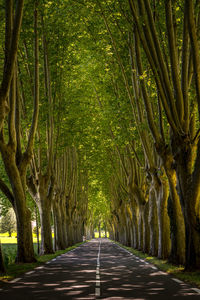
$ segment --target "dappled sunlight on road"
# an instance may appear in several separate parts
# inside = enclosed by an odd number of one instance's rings
[[[99,244],[98,240],[87,243],[74,250],[63,255],[33,270],[15,281],[3,285],[3,289],[0,289],[0,299],[31,300],[50,300],[65,299],[86,300],[99,298],[104,299],[127,300],[131,299],[138,300],[153,300],[157,299],[168,300],[174,299],[177,300],[190,297],[186,299],[198,299],[200,296],[191,289],[187,284],[180,282],[178,283],[172,280],[171,276],[140,259],[135,257],[126,251],[105,239],[102,239],[98,271],[97,271],[97,260]],[[97,286],[96,278],[99,280],[99,285],[100,297],[95,297],[95,286]],[[3,290],[3,298],[1,295]]]
[[[102,299],[122,299],[126,300],[131,299],[141,299],[146,300],[153,299],[179,299],[186,296],[189,296],[193,298],[200,297],[186,284],[178,284],[172,280],[170,276],[167,273],[160,271],[155,267],[145,262],[145,260],[135,257],[118,246],[105,241],[102,245],[101,256],[101,273]],[[112,252],[112,256],[108,255]]]
[[[13,291],[17,291],[15,299],[58,299],[62,298],[75,299],[94,299],[94,290],[97,254],[98,250],[98,241],[94,241],[80,247],[80,248],[64,254],[56,260],[35,269],[33,273],[24,275],[17,283],[8,283],[4,288],[4,296],[7,300],[13,298],[9,298]],[[88,252],[88,244],[90,249]]]

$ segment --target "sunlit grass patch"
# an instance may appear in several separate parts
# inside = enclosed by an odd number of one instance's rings
[[[16,244],[17,242],[17,238],[14,236],[10,237],[6,236],[0,236],[0,240],[2,244]]]
[[[167,260],[159,259],[155,257],[149,256],[149,255],[142,252],[134,249],[130,247],[127,247],[119,243],[114,241],[117,244],[126,249],[135,255],[139,257],[144,259],[150,263],[154,264],[156,266],[161,270],[166,272],[181,280],[191,284],[193,284],[199,287],[200,287],[200,271],[191,272],[187,271],[184,271],[184,266],[180,265],[174,265],[168,262]]]
[[[2,244],[16,244],[17,242],[17,233],[15,232],[13,232],[10,238],[8,233],[0,233],[0,240]],[[33,232],[33,242],[36,243],[37,243],[37,237]],[[53,238],[53,235],[52,236]]]
[[[5,233],[0,233],[0,239],[4,237],[9,237],[9,233],[7,232]],[[16,231],[15,233],[14,231],[11,235],[11,237],[16,237],[17,235]]]
[[[94,237],[97,238],[99,238],[99,232],[97,231],[94,232]],[[104,238],[105,236],[105,231],[102,230],[101,233],[101,238]],[[109,239],[109,232],[107,232],[107,236]]]

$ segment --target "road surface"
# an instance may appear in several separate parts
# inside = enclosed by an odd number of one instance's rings
[[[200,299],[200,290],[192,287],[160,271],[154,266],[136,257],[122,248],[106,239],[95,239],[47,263],[43,266],[39,267],[8,283],[0,283],[0,299],[4,300],[15,299],[13,300],[52,299],[107,299],[126,300],[131,299],[140,300],[175,299],[173,300],[186,299]]]

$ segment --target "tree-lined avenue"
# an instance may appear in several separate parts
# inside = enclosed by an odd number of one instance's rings
[[[97,231],[104,232],[106,237],[173,265],[187,276],[187,271],[200,286],[199,272],[200,266],[200,43],[200,0],[14,0],[0,0],[0,218],[11,210],[15,215],[17,243],[12,259],[0,243],[0,278],[6,277],[15,262],[20,268],[21,264],[34,263],[44,255],[52,255],[57,251],[62,251],[77,243],[94,238]],[[113,287],[109,287],[110,278],[104,264],[101,275],[100,256],[104,257],[111,270],[115,255],[121,256],[122,250],[104,240],[100,246],[94,241],[78,249],[87,255],[79,259],[89,265],[89,258],[98,249],[95,278],[91,279],[88,273],[88,280],[96,280],[95,293],[111,297],[118,280],[112,280]],[[127,280],[139,298],[141,289],[149,297],[156,291],[166,294],[168,289],[162,286],[162,273],[154,276],[150,267],[127,256],[127,260],[123,264],[127,274],[120,270],[120,286]],[[135,275],[137,267],[149,278],[154,277],[158,283],[152,290]],[[172,294],[180,292],[174,288],[175,282],[163,277]],[[60,267],[73,270],[66,257]],[[81,293],[91,295],[88,282]],[[33,240],[33,232],[37,237],[37,252]],[[49,266],[43,270],[56,266],[57,260]],[[37,291],[37,283],[31,287]],[[109,262],[111,249],[113,259]],[[1,225],[3,231],[10,231]]]

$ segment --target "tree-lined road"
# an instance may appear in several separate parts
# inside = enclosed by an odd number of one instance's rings
[[[22,299],[26,300],[35,299],[93,299],[97,298],[106,299],[136,299],[140,300],[157,299],[200,299],[199,291],[186,284],[182,283],[168,275],[160,271],[155,267],[136,257],[120,247],[106,239],[97,239],[84,244],[74,250],[67,253],[36,269],[27,273],[20,278],[9,283],[2,283],[0,286],[0,299],[16,299],[14,300]]]

